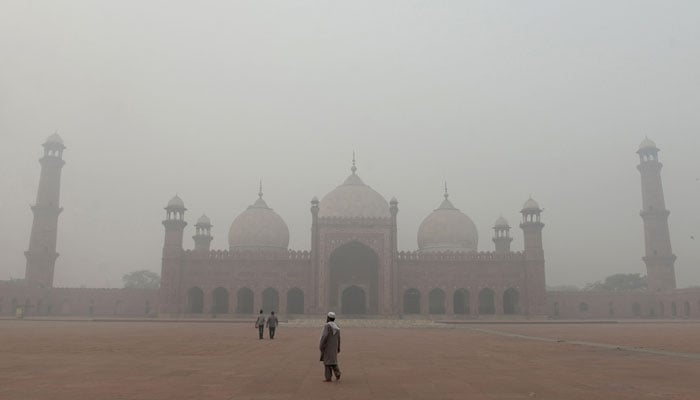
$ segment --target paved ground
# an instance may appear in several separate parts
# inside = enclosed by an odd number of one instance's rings
[[[321,329],[292,324],[280,327],[277,339],[259,341],[251,324],[0,321],[0,399],[101,399],[496,399],[700,399],[700,359],[685,356],[700,356],[699,336],[700,324],[536,325],[476,325],[418,329],[392,324],[393,328],[380,328],[343,326],[341,364],[344,374],[340,383],[324,383],[316,346]],[[666,355],[638,352],[637,347],[674,351]],[[596,347],[597,343],[616,345],[611,347]]]

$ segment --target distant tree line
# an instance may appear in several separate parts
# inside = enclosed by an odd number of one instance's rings
[[[137,270],[123,275],[122,280],[124,288],[135,289],[158,289],[160,285],[160,277],[157,273],[147,270]]]
[[[573,285],[564,285],[548,286],[547,289],[551,291],[632,291],[645,290],[648,288],[647,283],[647,276],[636,273],[628,273],[630,274],[619,273],[607,277],[602,281],[598,281],[586,284],[583,288]]]

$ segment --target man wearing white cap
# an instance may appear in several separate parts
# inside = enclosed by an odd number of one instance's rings
[[[338,353],[340,353],[340,329],[335,322],[336,317],[334,312],[329,312],[327,315],[327,320],[320,339],[320,344],[319,348],[321,352],[321,356],[320,361],[324,362],[325,372],[325,382],[330,382],[334,373],[337,381],[341,376],[341,372],[338,365]]]

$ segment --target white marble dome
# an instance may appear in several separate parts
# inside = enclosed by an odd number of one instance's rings
[[[456,252],[468,252],[477,251],[478,239],[478,233],[475,225],[469,217],[458,209],[450,202],[446,193],[445,198],[441,205],[424,219],[419,228],[417,240],[420,252],[443,252],[447,251]]]
[[[352,174],[339,186],[322,198],[319,205],[319,217],[334,217],[353,218],[358,217],[381,218],[390,218],[391,216],[389,205],[385,198],[373,189],[364,183],[356,173],[356,169],[353,164]]]
[[[289,243],[289,230],[287,225],[281,217],[272,209],[267,206],[260,193],[257,201],[234,219],[229,231],[229,247],[231,251],[241,250],[260,251],[287,251]]]

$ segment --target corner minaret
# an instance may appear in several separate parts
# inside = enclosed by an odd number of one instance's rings
[[[27,259],[25,277],[27,284],[34,287],[53,287],[55,263],[59,255],[56,251],[57,243],[57,233],[58,217],[62,211],[60,205],[60,188],[61,172],[65,163],[62,158],[65,147],[62,138],[57,134],[52,134],[43,145],[44,149],[44,155],[39,161],[41,165],[41,172],[36,202],[31,208],[34,216],[30,238],[29,249],[24,253]]]
[[[159,293],[160,313],[167,315],[178,315],[182,312],[184,304],[182,298],[181,282],[182,278],[182,263],[184,251],[183,246],[183,239],[184,229],[188,223],[184,220],[184,216],[186,209],[183,200],[177,195],[170,200],[165,208],[166,212],[166,218],[162,223],[165,229],[161,275],[161,282]]]
[[[644,261],[647,269],[648,288],[653,291],[662,291],[675,289],[676,285],[674,264],[676,257],[672,251],[668,222],[670,212],[666,209],[661,178],[662,165],[659,161],[658,155],[659,149],[653,141],[647,138],[640,144],[637,152],[640,158],[640,163],[637,168],[641,173],[642,209],[640,213],[644,223],[645,253]]]
[[[187,223],[184,219],[184,215],[186,210],[184,203],[180,197],[177,195],[171,199],[165,208],[166,212],[166,219],[162,222],[165,228],[165,235],[163,253],[163,258],[179,258],[183,249],[183,233]]]
[[[525,314],[532,315],[544,314],[544,309],[546,301],[545,272],[545,263],[542,238],[542,232],[544,224],[540,221],[542,210],[537,202],[530,197],[524,204],[521,212],[523,219],[520,226],[523,231],[525,266],[525,287],[527,296]]]
[[[495,244],[495,252],[498,254],[505,254],[510,253],[510,246],[513,239],[509,234],[510,228],[508,221],[501,215],[496,221],[493,228],[494,230],[494,236],[492,240]]]
[[[210,251],[210,245],[213,238],[211,234],[211,230],[212,226],[210,219],[206,215],[202,215],[198,220],[195,225],[196,234],[193,237],[195,244],[195,251],[197,252],[206,253]]]

